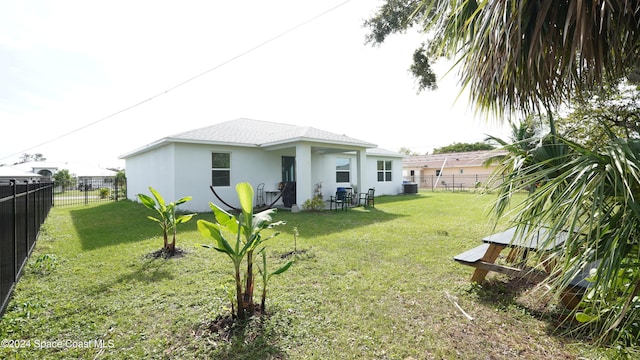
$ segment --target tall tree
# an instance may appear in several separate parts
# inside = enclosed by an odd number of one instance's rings
[[[21,160],[15,164],[20,164],[29,162],[34,161],[46,161],[46,158],[41,153],[31,154],[25,153],[21,155],[20,159]]]
[[[61,187],[61,191],[64,192],[65,189],[70,187],[71,186],[73,182],[73,178],[68,169],[59,169],[53,176],[54,181],[56,185]]]
[[[419,155],[418,153],[414,151],[409,148],[405,147],[401,147],[399,151],[397,151],[401,154],[409,156],[414,156]]]
[[[555,108],[577,92],[595,90],[604,82],[616,82],[625,77],[634,81],[640,80],[640,5],[639,1],[617,0],[592,1],[570,0],[518,0],[496,1],[452,0],[387,0],[365,24],[371,31],[365,41],[374,44],[381,44],[389,34],[404,32],[411,27],[418,27],[431,37],[432,41],[421,47],[425,58],[431,61],[441,56],[451,57],[461,68],[462,85],[470,90],[471,99],[479,108],[500,113],[504,111],[530,111]],[[427,78],[431,75],[428,70],[416,76]]]
[[[609,138],[608,133],[613,132],[616,136],[624,138],[640,138],[640,88],[632,86],[615,85],[604,84],[597,94],[589,94],[573,101],[570,105],[568,115],[557,119],[557,125],[559,132],[572,141],[580,143],[591,149],[597,149],[605,146]]]
[[[496,148],[494,146],[485,142],[478,142],[474,143],[456,143],[438,148],[433,149],[433,154],[439,154],[461,152],[479,151],[488,150],[492,150]]]

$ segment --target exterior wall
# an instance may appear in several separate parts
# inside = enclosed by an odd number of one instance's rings
[[[445,167],[438,179],[437,172],[441,169],[431,168],[405,168],[403,171],[403,176],[405,180],[417,183],[422,188],[442,187],[441,182],[454,183],[466,189],[473,189],[477,183],[486,183],[491,176],[495,167],[488,168],[481,166],[466,166],[462,167]],[[411,177],[411,170],[415,172]]]
[[[450,167],[445,167],[442,172],[442,175],[470,175],[474,174],[485,175],[490,175],[495,167],[488,168],[481,166],[468,166],[460,167],[452,166]],[[424,176],[436,175],[436,171],[441,169],[428,168],[430,169],[421,169]]]
[[[338,187],[354,187],[357,182],[358,173],[357,171],[356,156],[351,154],[333,153],[332,154],[312,156],[313,167],[312,172],[312,180],[314,188],[318,183],[322,183],[322,195],[325,200],[329,200],[331,196],[335,196]],[[338,183],[336,180],[336,158],[348,158],[350,161],[350,182],[342,182]],[[361,189],[357,189],[358,193]]]
[[[259,183],[265,183],[264,191],[276,191],[278,184],[281,180],[281,156],[295,156],[295,151],[276,151],[266,152],[262,150],[253,148],[203,145],[193,144],[176,144],[176,198],[184,196],[193,196],[193,199],[180,208],[203,212],[210,211],[210,201],[223,208],[227,208],[213,194],[210,189],[211,183],[211,153],[216,152],[226,152],[230,153],[231,166],[230,171],[230,187],[215,187],[216,193],[226,202],[235,207],[239,206],[235,185],[241,182],[249,182],[253,187],[255,192]],[[269,196],[264,200],[269,201]]]
[[[235,185],[241,182],[250,182],[256,190],[259,183],[264,183],[265,202],[269,204],[275,195],[266,192],[276,192],[282,177],[282,156],[296,156],[296,147],[270,150],[242,147],[179,143],[173,143],[126,159],[126,165],[129,199],[137,201],[137,193],[149,193],[148,186],[152,186],[160,192],[167,201],[173,201],[185,196],[191,196],[192,200],[179,208],[186,211],[205,212],[211,211],[208,203],[212,202],[221,207],[226,208],[211,192],[211,152],[230,152],[231,170],[231,185],[226,187],[215,187],[216,193],[226,202],[235,207],[239,206]],[[311,151],[311,164],[296,163],[296,172],[300,172],[301,166],[311,166],[309,184],[310,188],[303,192],[313,196],[317,184],[322,184],[322,193],[325,200],[335,193],[338,187],[353,187],[358,181],[358,157],[354,152],[321,154]],[[361,180],[362,186],[356,192],[366,192],[368,188],[376,187],[376,195],[394,195],[402,193],[402,158],[374,155],[365,156],[364,170],[365,174]],[[336,183],[336,158],[350,158],[350,183]],[[392,161],[392,182],[377,182],[377,160]],[[297,203],[300,208],[305,200],[298,198]],[[277,204],[283,204],[281,199]],[[308,186],[302,184],[296,186]]]
[[[328,200],[330,196],[334,195],[338,187],[355,187],[357,182],[358,175],[357,164],[357,156],[352,154],[331,154],[329,155],[317,155],[311,158],[314,164],[313,177],[315,183],[322,182],[322,191],[324,200]],[[365,173],[362,180],[362,189],[356,189],[357,193],[366,192],[370,187],[375,187],[376,191],[376,196],[381,195],[396,195],[402,192],[402,162],[401,158],[368,155],[364,165]],[[350,183],[336,183],[336,158],[349,158],[351,162],[350,179]],[[388,161],[392,161],[392,182],[379,182],[377,178],[377,160]]]
[[[130,200],[138,201],[137,194],[142,193],[151,195],[148,188],[150,186],[157,190],[167,201],[173,201],[175,198],[175,169],[174,144],[169,144],[154,150],[136,155],[126,159],[125,161],[127,181],[127,195]]]
[[[375,196],[384,195],[396,195],[403,192],[402,185],[403,180],[402,173],[402,158],[388,157],[376,155],[369,155],[367,158],[365,182],[364,180],[365,189],[360,189],[359,192],[365,192],[368,188],[375,187]],[[377,175],[377,160],[386,161],[392,161],[392,182],[379,182]]]

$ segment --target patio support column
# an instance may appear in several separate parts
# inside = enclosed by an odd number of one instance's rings
[[[296,146],[296,201],[299,208],[301,208],[303,203],[307,200],[312,198],[313,188],[311,172],[311,145],[303,143],[298,143]]]
[[[365,169],[366,165],[366,149],[356,150],[357,162],[357,189],[359,193],[365,192],[369,189],[364,187],[368,185],[366,179],[367,174]]]

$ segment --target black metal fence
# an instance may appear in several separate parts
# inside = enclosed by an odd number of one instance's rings
[[[76,205],[124,200],[127,198],[126,193],[126,179],[117,177],[80,177],[64,183],[55,183],[54,192],[54,203],[56,207]]]
[[[29,256],[35,244],[41,226],[44,222],[53,204],[53,183],[38,183],[18,182],[12,180],[8,183],[0,183],[0,300],[2,304],[0,314],[4,313],[16,283]]]
[[[490,174],[453,174],[449,175],[445,175],[416,176],[409,176],[404,178],[404,180],[410,182],[418,184],[418,187],[424,189],[454,191],[464,191],[481,189],[486,187],[491,176]]]

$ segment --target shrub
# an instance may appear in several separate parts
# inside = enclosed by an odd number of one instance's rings
[[[304,210],[311,211],[316,211],[323,210],[325,206],[325,203],[321,196],[317,195],[312,198],[313,199],[308,199],[304,202],[302,206]]]
[[[109,197],[110,195],[111,190],[110,189],[105,187],[106,188],[100,188],[99,191],[99,195],[101,199],[105,199]]]

